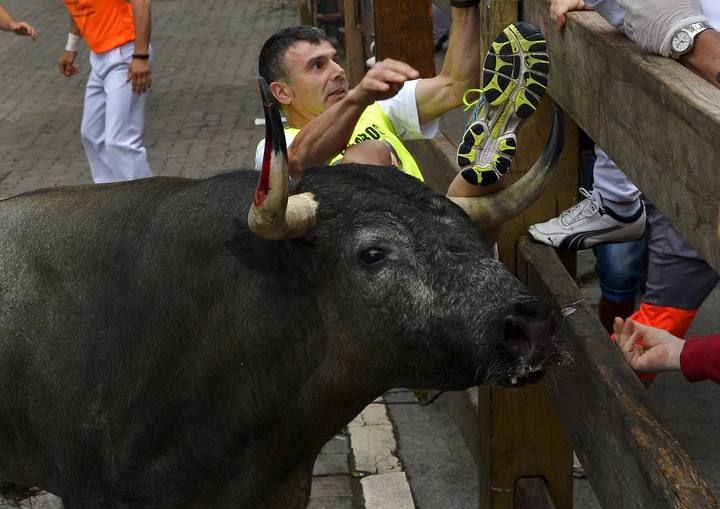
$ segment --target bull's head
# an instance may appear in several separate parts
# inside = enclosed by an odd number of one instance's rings
[[[343,338],[331,343],[326,358],[333,360],[334,370],[362,379],[361,362],[347,361],[349,343],[363,349],[363,357],[378,355],[367,374],[380,385],[436,388],[457,389],[481,383],[520,384],[536,380],[547,367],[564,360],[555,340],[556,321],[550,308],[528,292],[489,251],[479,230],[468,218],[485,226],[500,224],[530,204],[538,196],[561,151],[562,135],[561,114],[556,110],[548,146],[528,174],[515,185],[489,198],[460,198],[452,201],[430,190],[427,186],[395,169],[357,165],[309,169],[293,194],[288,197],[287,153],[280,115],[261,81],[267,128],[264,163],[248,221],[251,231],[269,240],[299,239],[286,245],[296,254],[308,282],[313,286],[319,320],[329,337]]]

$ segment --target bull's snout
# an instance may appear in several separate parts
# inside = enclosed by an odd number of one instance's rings
[[[556,316],[551,307],[539,301],[525,301],[513,304],[507,311],[499,324],[500,330],[499,339],[496,345],[498,353],[503,359],[507,366],[507,377],[498,381],[503,384],[516,385],[538,381],[544,370],[552,364],[556,364],[561,355],[557,343],[557,331],[559,323]]]
[[[534,346],[541,342],[545,342],[555,335],[555,322],[552,318],[552,313],[550,307],[538,302],[522,302],[514,304],[502,322],[502,337],[498,346],[503,349],[508,356],[515,360],[530,355]]]

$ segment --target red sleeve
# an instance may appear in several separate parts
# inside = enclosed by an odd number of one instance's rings
[[[720,384],[720,334],[700,337],[692,337],[687,339],[680,356],[680,364],[683,375],[691,382],[695,382],[710,379],[716,383]]]

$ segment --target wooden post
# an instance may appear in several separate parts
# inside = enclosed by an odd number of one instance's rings
[[[298,19],[300,24],[305,25],[312,25],[314,20],[312,9],[311,0],[298,0]]]
[[[376,51],[377,59],[392,58],[406,62],[416,68],[420,73],[421,77],[432,77],[434,73],[434,49],[432,37],[432,27],[431,4],[430,0],[396,0],[392,1],[380,1],[374,3],[375,17]]]
[[[518,389],[480,387],[478,391],[479,431],[481,450],[487,460],[478,466],[480,497],[480,507],[511,509],[514,505],[515,484],[518,479],[533,476],[544,477],[555,505],[559,509],[572,508],[571,450],[561,424],[544,387],[536,385]],[[548,191],[528,210],[503,226],[498,244],[501,261],[512,271],[516,270],[515,251],[518,239],[526,234],[528,225],[554,217],[573,203],[577,191],[579,158],[578,129],[566,115],[566,134],[561,166]],[[517,154],[507,178],[512,182],[520,178],[533,163],[544,147],[552,113],[551,100],[546,96],[538,110],[523,126],[519,134]],[[482,48],[487,49],[504,27],[518,19],[518,5],[514,0],[489,4],[481,1]],[[574,273],[574,255],[568,257],[569,269]]]
[[[478,466],[480,498],[478,507],[511,509],[514,505],[515,482],[524,477],[544,477],[557,509],[568,509],[572,507],[571,451],[560,422],[544,387],[538,385],[519,389],[481,388],[456,394],[448,398],[448,407],[463,410],[459,425],[469,446],[475,448],[471,453]],[[574,202],[579,164],[578,128],[567,117],[565,147],[558,173],[542,198],[522,215],[504,226],[499,248],[502,261],[514,272],[515,266],[515,247],[519,238],[527,232],[527,225],[554,217]],[[427,37],[428,47],[425,51],[423,41],[394,27],[407,25],[397,21],[401,18],[409,20],[409,0],[393,2],[375,2],[376,37],[378,56],[403,59],[420,69],[424,60],[431,61],[432,51],[431,37]],[[552,107],[550,99],[546,98],[536,113],[528,120],[519,133],[518,151],[511,172],[504,177],[514,181],[530,168],[544,147],[551,122]],[[413,152],[423,168],[427,180],[434,188],[443,191],[457,171],[451,149],[442,137],[421,147],[413,146]],[[481,50],[483,54],[503,28],[518,19],[517,1],[495,1],[488,5],[484,0],[481,4]],[[428,11],[428,21],[413,21],[414,26],[425,26],[429,35],[431,28],[428,2],[413,15]]]
[[[345,37],[346,59],[347,64],[346,69],[350,87],[356,86],[365,74],[365,55],[363,47],[362,30],[358,14],[359,4],[358,0],[344,0],[344,23]]]

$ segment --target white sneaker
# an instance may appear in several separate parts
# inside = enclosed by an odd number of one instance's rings
[[[539,242],[562,249],[572,251],[587,249],[601,243],[611,243],[624,242],[638,239],[644,234],[646,222],[646,214],[644,205],[641,201],[639,210],[630,216],[622,216],[604,206],[601,195],[597,192],[589,193],[585,188],[580,188],[580,193],[587,198],[548,221],[532,225],[527,230],[533,239]]]
[[[573,452],[573,459],[572,476],[577,479],[583,479],[587,477],[584,468],[581,463],[575,452]]]

